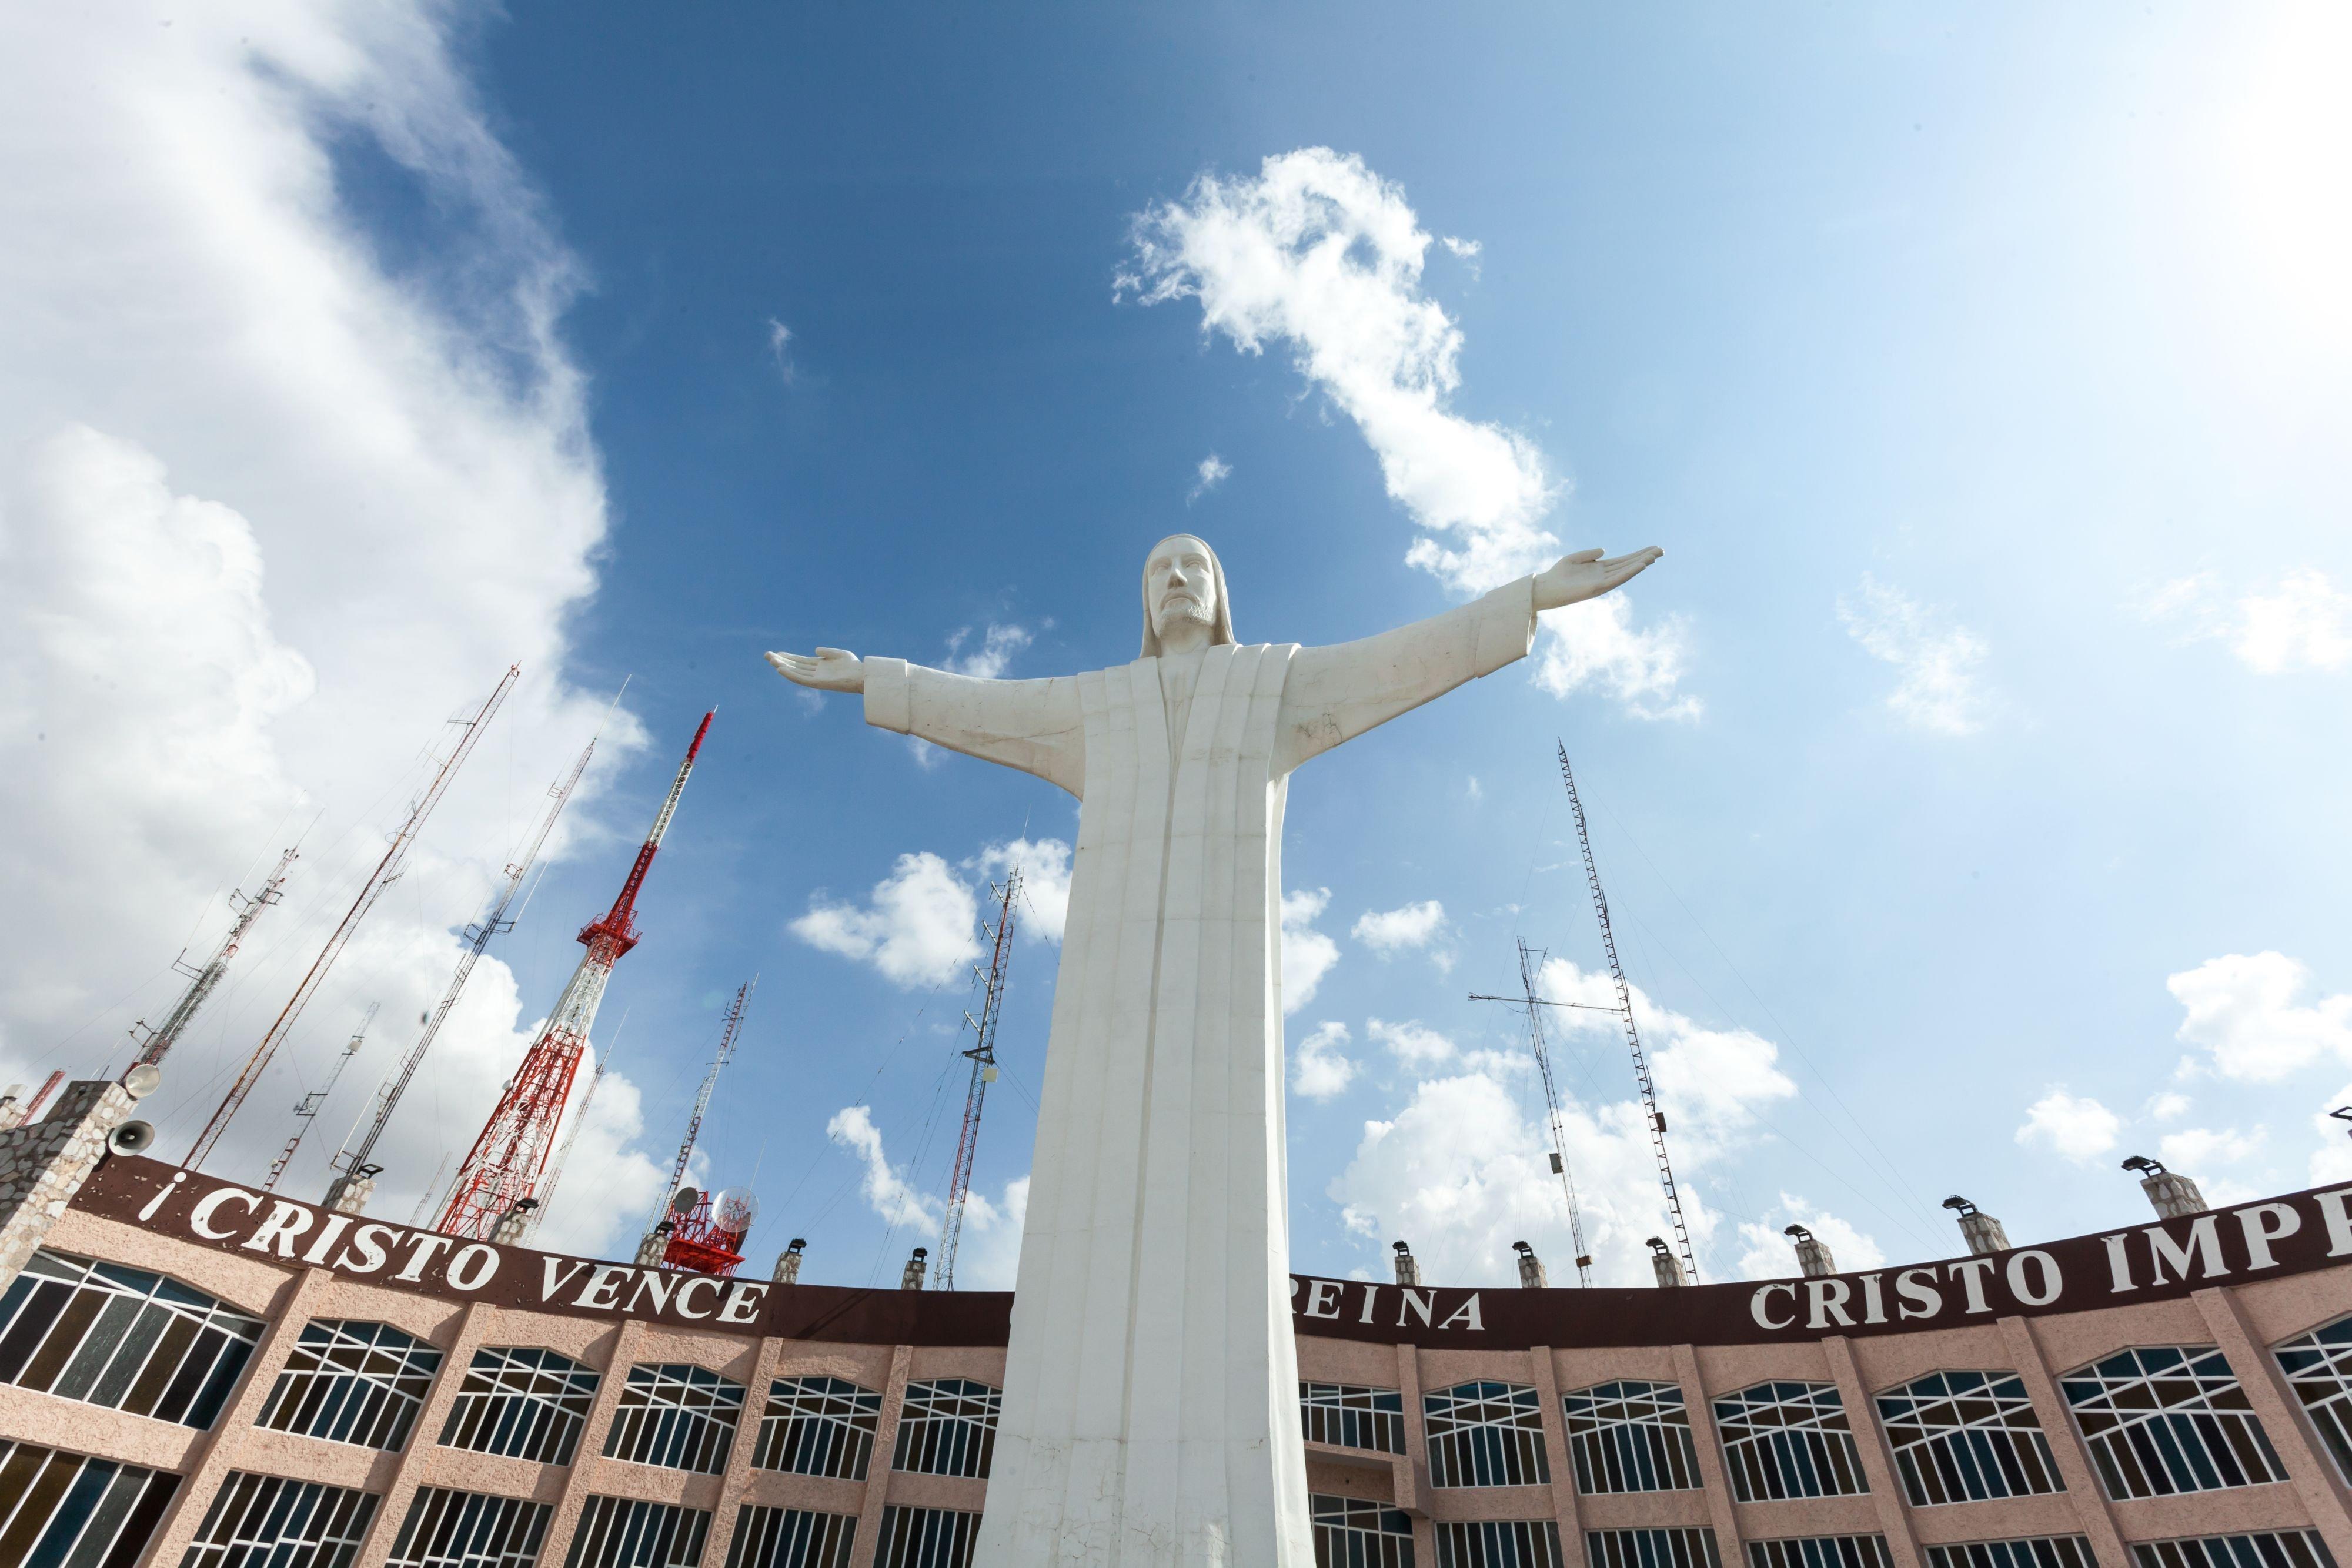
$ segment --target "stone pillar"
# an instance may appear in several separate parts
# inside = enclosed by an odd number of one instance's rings
[[[375,1187],[374,1175],[347,1174],[336,1176],[331,1183],[327,1191],[323,1207],[332,1212],[357,1215],[363,1213]]]
[[[2079,1438],[2071,1413],[2056,1385],[2054,1375],[2030,1320],[2015,1315],[1999,1318],[1998,1325],[2013,1366],[2026,1388],[2049,1443],[2069,1500],[2095,1562],[2126,1563],[2133,1561],[2125,1543],[2113,1504],[2099,1483]]]
[[[2333,1460],[2309,1429],[2299,1400],[2267,1345],[2256,1336],[2230,1290],[2210,1286],[2194,1293],[2193,1299],[2210,1333],[2235,1373],[2313,1522],[2340,1563],[2352,1552],[2352,1513],[2347,1513],[2346,1493]]]
[[[1569,1563],[1585,1562],[1583,1532],[1572,1458],[1568,1442],[1565,1413],[1552,1350],[1549,1347],[1538,1347],[1530,1353],[1532,1376],[1542,1414],[1543,1437],[1549,1469],[1554,1514],[1563,1537],[1563,1559]]]
[[[1399,1392],[1404,1413],[1407,1452],[1393,1467],[1396,1505],[1413,1521],[1415,1562],[1436,1562],[1434,1523],[1427,1507],[1431,1485],[1417,1347],[1404,1343],[1397,1346]]]
[[[415,1500],[425,1470],[462,1389],[476,1351],[490,1339],[499,1310],[476,1301],[468,1303],[443,1351],[443,1366],[420,1409],[390,1484],[384,1487],[375,1519],[355,1561],[382,1563],[387,1559]]]
[[[762,1337],[748,1385],[745,1407],[720,1482],[703,1558],[706,1566],[728,1563],[734,1533],[752,1488],[752,1463],[774,1374],[785,1342],[775,1337]]]
[[[642,1319],[624,1319],[614,1335],[593,1402],[565,1479],[557,1509],[542,1541],[539,1562],[551,1564],[565,1561],[587,1499],[597,1492],[601,1468],[621,1462],[603,1458],[603,1448],[631,1367],[635,1364],[646,1332]]]
[[[805,1242],[803,1239],[795,1238],[777,1258],[772,1277],[775,1282],[789,1284],[797,1282],[802,1265]]]
[[[1677,1378],[1682,1386],[1699,1465],[1703,1491],[1717,1535],[1721,1560],[1728,1565],[1743,1563],[1745,1556],[1728,1471],[1695,1346],[1685,1343],[1672,1347]]]
[[[867,1478],[850,1558],[852,1568],[874,1568],[877,1559],[878,1539],[894,1468],[896,1432],[901,1416],[911,1368],[911,1346],[894,1346],[875,1439],[874,1456],[868,1466]]]
[[[108,1138],[131,1114],[135,1097],[121,1084],[110,1081],[80,1081],[67,1086],[42,1121],[0,1132],[0,1290],[12,1283],[78,1190],[107,1153]]]
[[[1898,1568],[1921,1568],[1924,1559],[1911,1524],[1906,1501],[1873,1399],[1860,1375],[1848,1337],[1832,1334],[1821,1341],[1832,1376],[1839,1388],[1870,1490],[1872,1502]]]

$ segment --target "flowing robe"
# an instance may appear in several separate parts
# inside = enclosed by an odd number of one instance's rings
[[[1450,612],[1338,647],[1224,644],[1066,678],[978,680],[882,658],[865,661],[866,721],[1051,780],[1083,801],[1012,1322],[1001,1421],[975,1563],[981,1568],[1074,1564],[1313,1568],[1288,1278],[1280,937],[1280,845],[1288,773],[1301,762],[1528,652],[1534,631],[1532,580],[1523,579]]]

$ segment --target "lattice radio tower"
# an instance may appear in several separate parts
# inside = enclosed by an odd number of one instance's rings
[[[751,994],[757,985],[757,976],[740,986],[725,1016],[720,1040],[700,1086],[674,1165],[672,1177],[658,1197],[647,1230],[653,1230],[671,1217],[673,1197],[683,1186],[690,1159],[719,1073],[732,1056]]]
[[[975,1044],[962,1053],[972,1064],[933,1283],[936,1289],[953,1290],[953,1270],[968,1198],[986,1089],[999,1075],[994,1056],[994,1040],[1008,968],[1021,879],[1018,868],[1010,870],[1001,892],[999,916],[991,932],[993,946],[988,970],[974,967],[974,979],[983,988],[979,1018],[967,1011],[964,1022],[976,1033]]]
[[[400,828],[391,836],[389,846],[280,1014],[249,1057],[236,1079],[196,1139],[184,1164],[194,1169],[210,1155],[365,915],[404,869],[405,856],[425,823],[519,677],[520,665],[510,665],[490,695],[471,717],[454,720],[462,732]]]
[[[298,1124],[262,1182],[263,1191],[274,1192],[345,1068],[362,1047],[381,1004],[371,1004],[362,1019],[334,1062],[326,1080],[319,1090],[307,1092],[293,1107]]]
[[[265,909],[281,902],[288,870],[298,856],[295,849],[288,848],[258,894],[249,898],[237,892],[230,896],[239,907],[230,929],[210,959],[199,968],[187,965],[184,951],[172,967],[191,980],[162,1024],[150,1030],[142,1019],[131,1028],[132,1038],[140,1042],[132,1065],[160,1065],[218,985],[257,916]]]
[[[519,1214],[518,1231],[532,1210],[517,1207],[528,1200],[533,1204],[594,1018],[616,961],[636,945],[635,903],[716,713],[705,714],[657,816],[611,910],[578,935],[586,952],[563,990],[541,1036],[527,1055],[455,1177],[436,1229],[446,1234],[487,1240],[510,1213]]]
[[[1558,744],[1558,758],[1573,816],[1603,946],[1648,1123],[1654,1158],[1680,1261],[1691,1282],[1696,1283],[1699,1276],[1665,1143],[1666,1122],[1659,1107],[1651,1071],[1638,1030],[1629,988],[1614,941],[1608,904],[1597,869],[1587,822],[1564,744]]]

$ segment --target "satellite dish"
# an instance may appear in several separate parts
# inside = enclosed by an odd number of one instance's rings
[[[149,1062],[133,1065],[125,1074],[121,1082],[127,1093],[134,1100],[143,1099],[152,1094],[160,1084],[162,1075],[158,1067]]]
[[[755,1195],[748,1188],[730,1188],[716,1194],[713,1198],[713,1220],[720,1230],[738,1235],[747,1233],[756,1219],[759,1207]]]
[[[672,1213],[681,1216],[688,1215],[701,1200],[702,1195],[691,1186],[684,1186],[677,1189],[669,1205]]]

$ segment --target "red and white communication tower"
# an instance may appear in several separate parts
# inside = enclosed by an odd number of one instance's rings
[[[586,952],[562,992],[540,1039],[533,1044],[456,1176],[436,1229],[449,1235],[488,1240],[507,1215],[526,1216],[549,1157],[596,1013],[617,960],[636,945],[635,903],[716,712],[705,714],[657,816],[611,910],[578,934]]]

